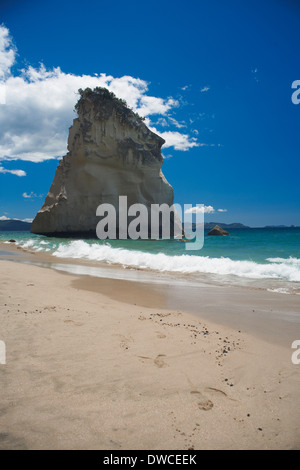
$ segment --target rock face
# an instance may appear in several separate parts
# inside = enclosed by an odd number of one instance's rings
[[[127,196],[128,206],[138,202],[147,206],[165,203],[172,206],[174,197],[173,188],[166,180],[161,170],[163,161],[160,149],[164,142],[162,138],[149,130],[140,117],[126,106],[126,103],[118,99],[106,89],[98,88],[93,91],[89,89],[80,90],[81,97],[76,106],[78,115],[69,131],[68,152],[60,162],[45,202],[32,223],[31,232],[52,236],[96,236],[96,226],[99,221],[95,211],[100,204],[107,203],[114,205],[118,215],[119,196]]]
[[[229,233],[217,225],[207,233],[207,235],[211,235],[224,236],[229,235]]]

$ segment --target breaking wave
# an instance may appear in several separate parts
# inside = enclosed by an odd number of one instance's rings
[[[105,262],[111,264],[116,264],[131,268],[148,269],[163,272],[170,272],[186,274],[195,274],[199,273],[223,275],[231,275],[253,279],[276,279],[293,282],[300,282],[300,259],[296,258],[267,258],[265,263],[257,263],[253,261],[241,260],[233,260],[227,257],[216,258],[207,256],[187,255],[169,255],[162,253],[152,253],[113,247],[108,244],[88,243],[82,240],[74,240],[76,241],[58,243],[51,247],[52,254],[59,258],[71,258]],[[50,245],[40,241],[34,240],[29,240],[21,245],[23,248],[38,251],[49,251]]]

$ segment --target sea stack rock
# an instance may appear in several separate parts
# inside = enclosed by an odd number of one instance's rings
[[[206,234],[208,235],[210,235],[225,236],[230,234],[219,226],[217,225]]]
[[[100,219],[96,215],[96,209],[100,204],[108,203],[113,204],[118,215],[119,196],[127,196],[127,204],[143,203],[148,209],[151,204],[173,204],[174,194],[172,186],[166,180],[161,170],[163,161],[161,150],[164,140],[150,130],[139,116],[127,107],[126,103],[104,88],[79,90],[80,98],[75,107],[78,115],[69,131],[68,152],[60,162],[45,202],[32,223],[31,232],[51,236],[87,236],[96,237],[96,226]]]

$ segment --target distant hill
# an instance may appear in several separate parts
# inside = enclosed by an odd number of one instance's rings
[[[240,223],[233,223],[229,224],[216,222],[207,222],[205,223],[204,224],[204,228],[205,230],[209,230],[213,229],[217,224],[220,228],[225,229],[247,229],[251,227],[244,225]],[[195,229],[195,224],[189,223],[185,223],[184,226],[186,230],[191,229]]]
[[[289,226],[285,225],[269,225],[264,227],[262,227],[267,229],[272,228],[299,228],[298,226],[292,225]]]
[[[0,220],[0,232],[7,231],[9,232],[14,231],[30,231],[31,223],[26,222],[19,220],[14,220],[8,219],[10,220]]]

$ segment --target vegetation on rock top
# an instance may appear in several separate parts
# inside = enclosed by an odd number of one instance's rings
[[[80,97],[75,106],[75,112],[79,113],[81,106],[86,100],[91,101],[95,103],[99,103],[105,101],[109,101],[113,102],[118,105],[121,105],[120,108],[124,107],[134,115],[137,119],[145,120],[145,117],[140,116],[139,114],[135,112],[130,108],[128,106],[126,101],[122,99],[117,97],[115,94],[104,87],[97,87],[92,90],[92,89],[88,87],[83,90],[81,87],[78,91]]]

